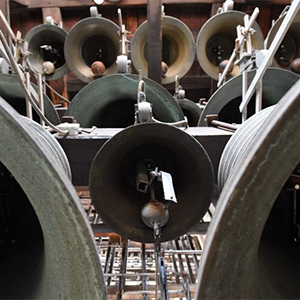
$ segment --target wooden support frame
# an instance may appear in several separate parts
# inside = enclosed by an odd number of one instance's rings
[[[162,70],[161,72],[162,50],[162,0],[148,0],[147,9],[147,20],[148,18],[147,25],[148,23],[147,32],[147,50],[148,72],[148,78],[153,80],[161,84]]]
[[[11,0],[17,3],[28,7],[29,8],[55,7],[71,7],[88,6],[95,5],[94,0]],[[190,0],[186,1],[178,0],[162,0],[162,4],[190,5],[197,4],[212,4],[219,3],[221,0]],[[102,6],[116,6],[120,7],[125,6],[144,6],[147,4],[147,0],[122,0],[116,3],[105,0]],[[289,0],[264,0],[264,5],[277,4],[288,5],[292,2]],[[258,5],[262,4],[262,0],[235,0],[235,4],[254,4]]]

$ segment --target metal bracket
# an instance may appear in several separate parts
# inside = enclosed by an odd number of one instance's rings
[[[175,80],[175,86],[174,99],[178,101],[180,99],[184,99],[185,97],[185,91],[179,83],[179,77],[180,76],[176,75]]]
[[[100,15],[96,6],[91,6],[90,9],[90,13],[91,17],[102,17],[102,16],[101,13]]]
[[[256,7],[250,19],[249,20],[249,16],[245,16],[244,20],[245,22],[245,26],[243,27],[239,25],[237,28],[237,37],[238,35],[236,47],[233,51],[229,60],[222,74],[220,74],[219,79],[217,86],[220,87],[224,82],[230,67],[235,60],[238,55],[242,58],[242,54],[244,51],[244,44],[246,39],[247,46],[246,46],[248,54],[249,56],[249,52],[251,57],[251,35],[253,32],[251,29],[259,13],[259,9]]]
[[[131,61],[129,58],[129,45],[130,43],[128,39],[127,40],[127,35],[128,31],[126,31],[125,26],[123,23],[122,18],[122,13],[120,7],[118,10],[118,16],[120,29],[119,34],[121,38],[120,42],[121,46],[121,55],[118,56],[116,61],[117,65],[117,69],[118,73],[122,73],[129,74],[132,72],[131,65]]]
[[[226,0],[223,4],[223,6],[218,9],[217,14],[225,12],[232,10],[233,10],[234,6],[234,1],[232,0]]]

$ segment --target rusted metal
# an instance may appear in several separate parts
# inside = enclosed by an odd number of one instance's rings
[[[206,115],[206,118],[207,126],[212,126],[217,127],[221,129],[228,129],[234,131],[236,131],[238,128],[238,126],[224,122],[219,121],[218,119],[218,115],[214,114],[215,115]]]

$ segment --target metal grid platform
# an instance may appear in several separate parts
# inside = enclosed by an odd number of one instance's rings
[[[77,191],[94,231],[96,245],[99,253],[107,288],[108,300],[121,299],[140,300],[161,299],[160,294],[160,289],[157,283],[155,248],[153,244],[142,244],[125,239],[107,229],[94,209],[91,203],[88,189],[81,189]],[[180,299],[184,300],[192,299],[195,293],[197,274],[206,234],[205,232],[197,233],[188,233],[173,241],[162,243],[163,255],[165,261],[166,279],[166,287],[168,295],[168,299]],[[208,212],[200,223],[209,223],[215,208],[212,204]]]

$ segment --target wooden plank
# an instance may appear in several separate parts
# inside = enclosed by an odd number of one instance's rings
[[[29,6],[31,2],[31,0],[11,0],[11,1],[19,4],[25,6]]]
[[[42,8],[43,21],[44,23],[46,22],[46,18],[47,16],[51,16],[57,24],[61,27],[63,27],[62,22],[62,18],[61,11],[59,7],[54,7],[48,8],[50,7],[44,7],[46,8]]]
[[[148,78],[149,78],[161,84],[161,72],[162,50],[162,0],[148,0],[147,11],[147,17],[148,21],[147,23],[148,27],[147,36],[147,50],[148,72]]]
[[[67,7],[90,6],[96,4],[91,0],[15,0],[15,1],[24,5],[28,4],[28,8],[56,7]],[[219,3],[221,0],[191,0],[187,1],[177,0],[162,0],[162,4],[190,5],[195,4],[210,4]],[[123,0],[119,3],[115,3],[106,1],[101,6],[116,6],[120,7],[125,6],[139,6],[147,4],[147,0]],[[273,4],[287,5],[292,2],[289,0],[264,0],[264,5]],[[256,5],[262,4],[262,0],[235,0],[235,3],[239,4],[258,4]]]
[[[214,16],[217,12],[220,7],[222,7],[222,3],[224,2],[220,2],[218,3],[213,3],[211,7],[211,9],[210,16]]]

